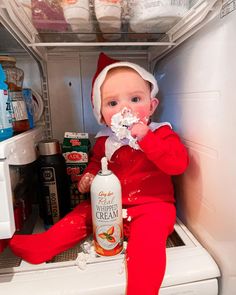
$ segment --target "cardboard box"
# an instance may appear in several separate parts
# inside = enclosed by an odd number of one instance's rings
[[[91,146],[89,138],[88,133],[65,132],[62,148],[63,155],[65,159],[67,168],[67,173],[69,177],[70,187],[71,204],[71,208],[73,208],[79,203],[87,199],[88,199],[88,194],[81,194],[78,190],[77,186],[82,174],[88,165],[90,148]]]
[[[80,150],[79,148],[80,146],[82,150],[85,150],[87,146],[87,149],[90,149],[90,145],[91,146],[88,133],[83,133],[69,132],[65,132],[64,137],[63,143],[63,147],[77,147],[79,151]]]

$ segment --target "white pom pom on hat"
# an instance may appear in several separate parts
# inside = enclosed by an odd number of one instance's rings
[[[97,120],[99,124],[103,124],[101,114],[101,93],[100,89],[106,77],[108,71],[113,68],[120,67],[128,67],[133,69],[145,80],[151,83],[151,97],[155,97],[158,92],[158,87],[157,82],[154,76],[149,72],[145,69],[138,65],[137,64],[125,61],[121,61],[110,58],[110,57],[103,53],[100,53],[98,61],[97,68],[96,72],[93,78],[92,85],[92,91],[91,98],[94,115]]]

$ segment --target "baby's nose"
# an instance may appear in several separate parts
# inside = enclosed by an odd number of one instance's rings
[[[124,114],[132,113],[132,112],[131,108],[125,105],[126,106],[122,106],[120,109],[121,114],[126,115]]]
[[[120,109],[123,110],[121,109],[125,108],[129,109],[130,107],[129,108],[129,103],[125,101],[124,101],[120,103]]]

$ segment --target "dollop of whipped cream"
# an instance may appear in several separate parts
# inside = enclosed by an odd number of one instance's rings
[[[111,130],[115,133],[116,137],[120,140],[126,139],[128,143],[128,145],[135,149],[139,149],[136,138],[132,137],[131,133],[129,129],[133,124],[139,122],[139,118],[134,115],[131,110],[125,107],[118,113],[112,116],[111,121]]]

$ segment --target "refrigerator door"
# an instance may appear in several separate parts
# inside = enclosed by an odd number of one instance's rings
[[[11,185],[8,161],[3,159],[4,160],[0,160],[0,205],[1,203],[0,210],[0,239],[5,239],[10,237],[14,234],[15,230],[15,225],[13,211],[12,193],[11,189]]]
[[[36,160],[37,157],[36,152],[36,146],[37,142],[43,139],[43,133],[41,128],[36,128],[26,132],[13,137],[0,143],[0,205],[0,239],[4,239],[9,238],[14,234],[15,228],[15,224],[13,210],[13,200],[11,183],[9,169],[9,165],[25,165],[32,162]]]

